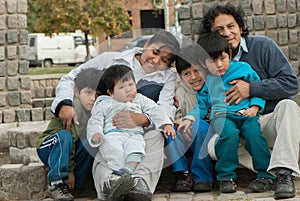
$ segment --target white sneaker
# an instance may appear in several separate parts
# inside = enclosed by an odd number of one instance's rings
[[[59,184],[49,185],[48,188],[47,193],[49,197],[53,198],[54,200],[55,201],[74,201],[74,199],[71,193],[70,193],[68,188],[66,184],[62,183],[57,183]]]

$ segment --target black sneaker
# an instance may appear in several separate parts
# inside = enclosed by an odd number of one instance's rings
[[[212,183],[211,183],[204,181],[199,181],[201,182],[197,182],[194,184],[193,191],[196,192],[210,192],[212,189]]]
[[[220,192],[223,193],[232,193],[236,192],[237,184],[236,186],[235,179],[229,178],[224,178],[220,180]]]
[[[276,186],[274,195],[276,199],[287,198],[291,198],[295,197],[295,188],[294,183],[292,177],[292,171],[288,169],[283,168],[279,168],[277,172]]]
[[[123,200],[125,196],[132,188],[134,184],[133,177],[132,179],[131,175],[126,174],[122,175],[112,174],[109,179],[108,181],[104,182],[103,193],[108,201],[112,201]]]
[[[249,184],[249,188],[254,192],[262,192],[270,190],[274,190],[275,189],[274,184],[274,180],[270,178],[259,177],[257,178]]]
[[[55,201],[73,201],[74,199],[67,186],[65,183],[57,183],[59,184],[49,185],[47,191],[47,195]]]
[[[149,188],[146,183],[142,178],[137,178],[139,177],[135,178],[134,179],[134,186],[126,196],[125,199],[127,201],[151,201],[152,199],[152,193],[149,189]]]
[[[176,182],[174,186],[173,187],[173,191],[176,192],[188,192],[192,190],[193,186],[193,181],[190,174],[188,173],[176,173]]]

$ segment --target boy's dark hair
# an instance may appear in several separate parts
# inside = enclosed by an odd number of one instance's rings
[[[170,60],[170,64],[171,63],[175,60],[175,58],[179,51],[180,47],[180,46],[176,38],[173,34],[168,31],[164,31],[154,34],[149,40],[149,44],[157,43],[160,42],[164,44],[163,47],[169,48],[171,51],[171,52],[173,55]]]
[[[103,95],[110,95],[106,92],[109,90],[111,92],[113,92],[116,83],[121,80],[123,82],[127,81],[131,79],[135,80],[132,70],[128,66],[119,64],[121,65],[113,65],[106,69],[101,78],[98,85],[97,90],[98,91]]]
[[[203,58],[205,55],[205,51],[197,44],[192,44],[188,46],[181,48],[179,53],[175,60],[175,65],[177,73],[181,74],[182,72],[183,71],[189,68],[193,65],[196,65],[201,66],[201,63],[198,62],[204,59]]]
[[[78,74],[75,79],[75,86],[77,87],[79,94],[82,89],[87,87],[92,89],[95,90],[97,89],[97,86],[100,79],[102,77],[103,71],[99,70],[95,68],[87,68],[89,69],[84,69],[80,72]]]
[[[212,59],[215,59],[221,55],[222,55],[222,52],[226,52],[229,56],[230,54],[230,49],[229,45],[227,41],[223,36],[216,32],[209,32],[207,33],[201,34],[198,39],[197,42],[206,52]]]
[[[249,33],[248,26],[247,28],[246,16],[241,7],[235,7],[235,6],[231,4],[227,4],[225,5],[216,5],[212,6],[204,16],[204,18],[202,24],[202,30],[200,30],[200,34],[201,33],[211,32],[211,27],[216,17],[222,14],[225,14],[232,15],[235,20],[237,23],[242,29],[242,34],[240,34],[244,37],[248,35]]]

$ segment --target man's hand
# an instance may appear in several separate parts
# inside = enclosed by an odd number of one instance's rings
[[[62,105],[60,109],[59,116],[59,117],[63,123],[64,126],[66,130],[70,130],[70,128],[72,120],[73,119],[75,124],[79,125],[78,119],[76,115],[75,111],[73,107],[68,105]]]
[[[74,172],[70,172],[68,175],[68,179],[63,182],[66,184],[67,184],[68,188],[72,190],[73,188],[74,190],[75,184],[75,177]]]
[[[244,99],[249,97],[250,95],[250,84],[242,80],[238,79],[239,80],[234,80],[229,83],[229,84],[233,85],[229,90],[225,92],[225,94],[226,98],[225,98],[224,102],[227,102],[228,105],[231,105],[233,103],[238,104]]]
[[[112,120],[113,125],[117,127],[118,128],[133,128],[137,126],[142,126],[144,127],[149,126],[150,123],[146,115],[138,113],[136,113],[128,111],[120,111],[122,112],[118,112],[113,118],[113,122]]]

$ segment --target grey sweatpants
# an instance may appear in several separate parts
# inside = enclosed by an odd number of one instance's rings
[[[146,143],[145,151],[145,155],[140,163],[137,167],[132,176],[133,177],[139,177],[144,179],[152,193],[154,192],[160,176],[163,166],[164,154],[163,150],[164,142],[163,135],[157,130],[151,130],[144,133],[144,139]],[[98,199],[105,200],[105,198],[102,192],[104,182],[107,181],[112,173],[111,169],[107,167],[106,161],[103,159],[102,155],[98,152],[95,157],[93,165],[93,177]]]

